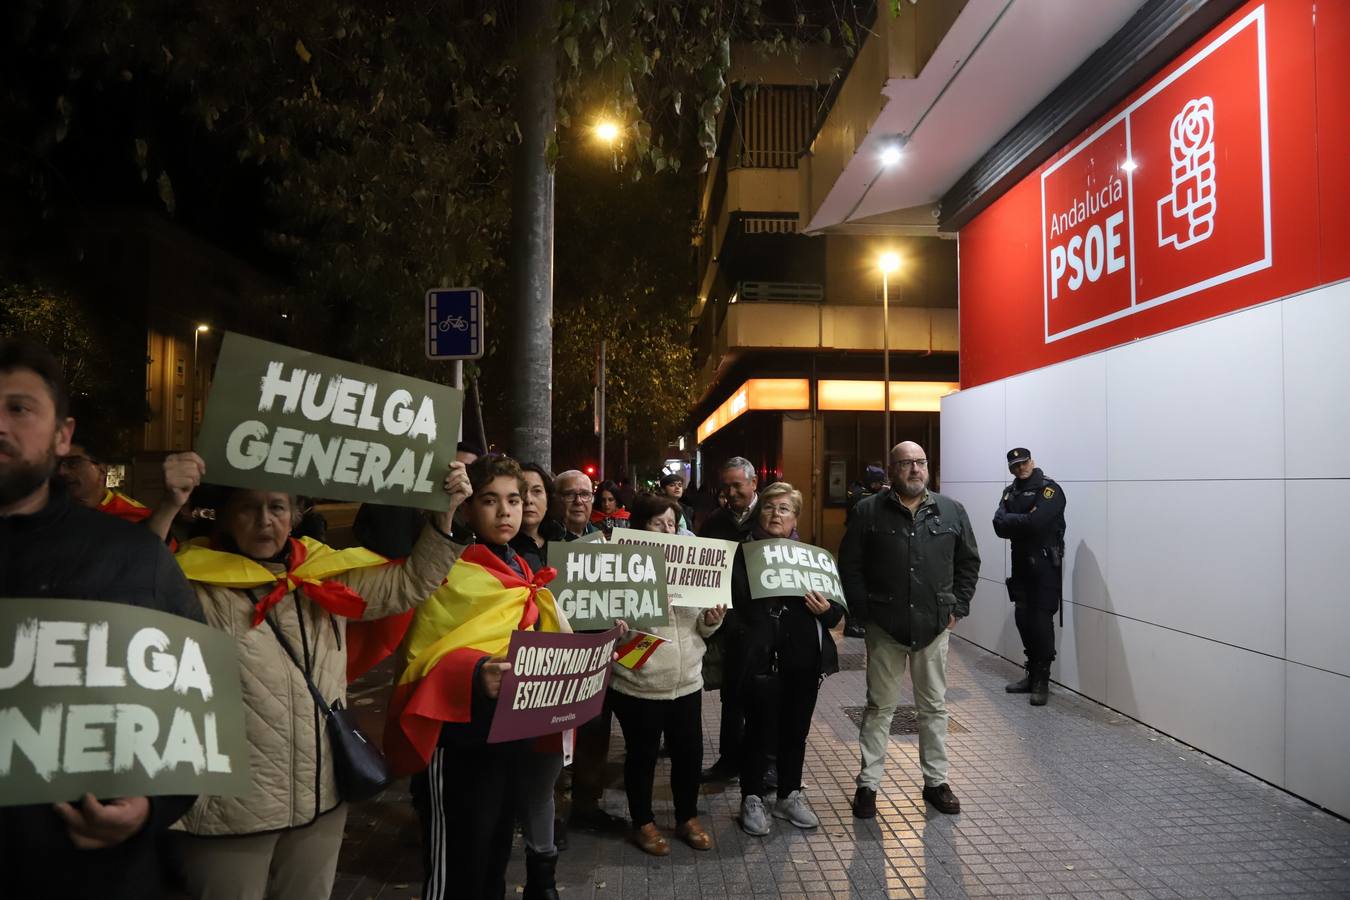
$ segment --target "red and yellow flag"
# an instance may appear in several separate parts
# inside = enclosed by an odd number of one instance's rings
[[[141,523],[152,514],[152,510],[128,496],[116,490],[108,489],[104,497],[97,507],[98,511],[105,513],[136,524]]]
[[[213,549],[208,539],[200,538],[185,544],[175,557],[189,581],[241,589],[268,586],[271,590],[255,604],[254,627],[262,623],[268,610],[294,589],[300,588],[307,597],[334,614],[353,619],[359,618],[365,611],[365,601],[348,587],[331,579],[353,569],[382,565],[388,561],[378,554],[360,547],[338,550],[308,538],[290,540],[289,569],[277,574],[259,563],[241,554]]]
[[[559,613],[551,593],[544,586],[557,573],[548,567],[535,574],[521,561],[527,577],[523,578],[486,547],[475,545],[468,547],[453,566],[445,583],[416,612],[401,649],[404,668],[396,683],[390,702],[383,748],[393,770],[400,775],[422,770],[428,764],[445,722],[470,722],[476,668],[481,658],[505,656],[513,631],[537,627],[549,632],[571,632],[570,626]]]
[[[631,670],[637,670],[641,668],[655,651],[668,640],[651,633],[634,632],[629,639],[616,648],[617,663]]]

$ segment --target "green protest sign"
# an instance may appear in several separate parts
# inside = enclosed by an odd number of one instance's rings
[[[448,465],[454,458],[463,393],[448,387],[230,333],[225,335],[198,442],[199,452],[206,463],[206,480],[215,484],[438,510],[448,509],[449,496],[440,488]]]
[[[835,558],[828,551],[816,546],[786,539],[771,539],[743,544],[750,592],[753,599],[787,596],[799,596],[808,591],[814,591],[847,608]]]
[[[737,543],[730,541],[626,528],[613,531],[611,542],[616,545],[649,545],[660,549],[665,558],[669,601],[672,607],[683,606],[701,608],[731,605],[731,577]]]
[[[667,582],[664,557],[659,549],[648,546],[617,546],[604,543],[573,542],[550,545],[550,563],[558,569],[558,577],[548,586],[575,631],[610,629],[616,619],[625,619],[630,628],[640,629],[668,623]],[[559,551],[560,559],[553,559],[555,551]]]
[[[237,659],[233,641],[226,634],[182,617],[123,604],[91,601],[42,599],[3,599],[0,608],[0,650],[0,806],[76,800],[87,792],[102,798],[179,794],[246,795],[250,785],[249,757]]]

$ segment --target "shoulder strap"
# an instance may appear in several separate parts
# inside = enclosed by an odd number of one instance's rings
[[[331,708],[313,681],[271,614],[269,612],[265,619],[284,651],[304,677],[307,687],[320,710],[326,716],[331,715]],[[253,591],[249,589],[248,593],[256,604],[257,599]]]

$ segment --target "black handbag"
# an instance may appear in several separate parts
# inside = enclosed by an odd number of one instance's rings
[[[340,701],[331,705],[325,700],[272,617],[268,616],[266,620],[286,653],[303,675],[310,692],[327,723],[327,730],[332,750],[334,773],[340,797],[348,802],[358,802],[374,797],[394,780],[384,756],[376,745],[371,742],[356,724],[349,710],[342,707]]]

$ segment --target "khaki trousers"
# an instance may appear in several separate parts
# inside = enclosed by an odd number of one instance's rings
[[[332,893],[348,809],[344,802],[309,825],[265,834],[218,837],[200,837],[177,833],[178,848],[190,896],[198,900],[328,900]]]
[[[866,674],[866,704],[860,728],[861,769],[856,781],[858,786],[878,791],[884,770],[890,725],[900,694],[905,667],[910,666],[918,721],[920,762],[925,786],[934,787],[947,782],[948,764],[945,750],[948,716],[945,704],[945,669],[950,633],[945,630],[926,647],[916,651],[901,644],[881,628],[869,625],[866,630],[867,665]]]

